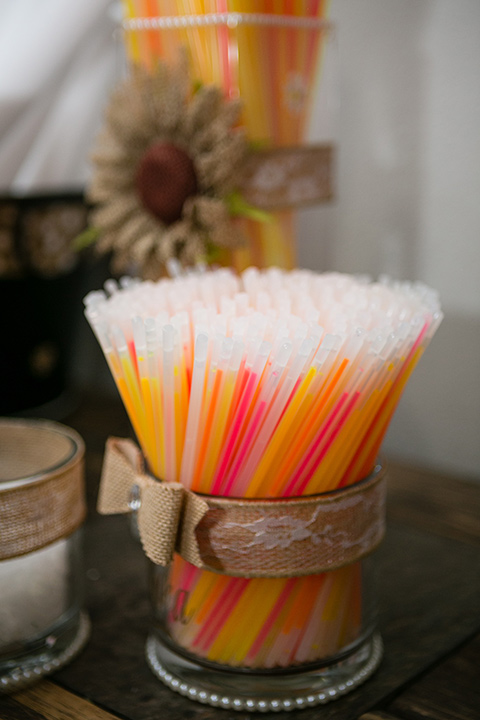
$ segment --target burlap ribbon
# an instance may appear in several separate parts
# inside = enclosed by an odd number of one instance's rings
[[[107,442],[97,509],[103,514],[125,513],[138,508],[138,526],[143,547],[148,557],[157,564],[167,566],[176,550],[187,561],[200,568],[233,576],[250,577],[291,577],[325,572],[356,561],[372,552],[382,540],[385,530],[385,507],[386,483],[383,470],[379,465],[369,478],[345,489],[320,495],[297,498],[264,500],[223,498],[199,495],[187,490],[180,484],[159,481],[145,473],[143,457],[134,442],[111,437]]]
[[[26,421],[2,419],[0,423],[0,561],[20,556],[39,549],[74,532],[84,521],[86,513],[83,458],[84,454],[84,442],[76,432],[58,423],[35,420]]]
[[[299,208],[332,199],[334,193],[332,180],[333,174],[334,150],[331,144],[312,144],[304,146],[284,147],[263,150],[258,149],[248,154],[241,174],[238,188],[245,200],[256,207],[268,210],[278,210]]]

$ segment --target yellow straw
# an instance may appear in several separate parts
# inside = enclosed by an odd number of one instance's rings
[[[298,418],[302,404],[313,381],[316,374],[316,369],[312,366],[307,373],[274,433],[245,494],[246,497],[263,496],[261,491],[263,483],[269,484],[270,477],[267,479],[267,473],[269,472],[270,466],[285,446],[287,437],[292,437],[291,433],[293,428],[296,428],[298,424]],[[305,400],[307,408],[313,400],[313,395]]]

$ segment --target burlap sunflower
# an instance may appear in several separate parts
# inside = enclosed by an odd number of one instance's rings
[[[112,253],[113,270],[117,272],[136,270],[146,278],[158,277],[170,257],[188,265],[206,259],[210,247],[233,247],[242,240],[230,216],[228,198],[234,191],[247,150],[245,134],[238,124],[241,109],[238,101],[227,101],[218,87],[202,86],[193,92],[186,61],[174,68],[160,63],[156,72],[151,74],[138,68],[114,91],[106,113],[105,124],[98,138],[92,159],[94,169],[86,197],[95,205],[90,220],[98,236],[96,247],[99,253]]]

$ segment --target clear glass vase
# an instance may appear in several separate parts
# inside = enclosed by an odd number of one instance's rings
[[[327,20],[326,5],[312,5],[309,9],[281,0],[268,13],[252,6],[244,12],[241,4],[212,1],[196,8],[194,3],[152,1],[148,14],[142,6],[126,5],[123,21],[124,41],[128,65],[152,71],[160,60],[176,66],[182,49],[187,49],[194,83],[218,86],[229,99],[240,98],[242,103],[242,123],[250,143],[261,148],[282,148],[299,146],[309,141],[320,142],[328,147],[333,157],[333,135],[336,119],[336,75],[337,57],[333,25]],[[295,200],[285,205],[268,206],[268,219],[237,218],[236,223],[245,239],[244,245],[234,249],[220,249],[218,261],[242,270],[249,266],[294,268],[297,263],[296,209],[313,204],[311,200],[302,200],[308,180],[297,178]],[[329,179],[324,194],[314,202],[329,202],[333,194],[333,161],[329,160],[323,168]],[[272,181],[270,165],[262,174],[261,185],[278,184],[282,171]],[[315,116],[314,131],[312,127],[312,108]],[[246,197],[256,206],[255,198]]]

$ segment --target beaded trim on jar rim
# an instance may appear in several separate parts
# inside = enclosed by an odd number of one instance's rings
[[[27,668],[17,667],[5,675],[0,676],[0,694],[14,692],[39,680],[43,677],[55,672],[67,664],[82,650],[90,635],[91,625],[87,614],[82,612],[80,615],[78,628],[74,638],[67,648],[58,656],[44,662],[40,661],[35,665],[30,666]]]
[[[167,686],[172,690],[186,697],[201,703],[230,710],[265,712],[288,711],[312,707],[330,702],[350,692],[368,679],[378,667],[383,655],[383,642],[379,633],[375,633],[371,640],[371,654],[366,664],[354,674],[346,680],[331,684],[318,692],[313,691],[296,697],[280,699],[245,698],[224,695],[219,693],[212,693],[201,689],[192,684],[186,682],[167,670],[159,661],[155,653],[155,639],[152,635],[146,642],[146,659],[153,673]]]
[[[123,20],[122,25],[125,30],[130,31],[160,29],[173,29],[189,27],[204,27],[226,25],[230,28],[234,28],[241,24],[295,28],[303,29],[332,30],[332,24],[320,18],[296,17],[284,15],[272,15],[260,13],[246,13],[232,12],[230,13],[215,13],[199,15],[130,18]]]

